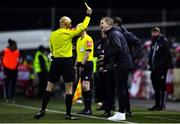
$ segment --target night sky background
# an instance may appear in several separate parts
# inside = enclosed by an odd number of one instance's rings
[[[179,6],[178,1],[172,0],[171,1],[167,0],[86,0],[88,4],[90,4],[94,9],[99,8],[105,8],[103,9],[110,8],[121,8],[119,9],[126,8],[131,8],[142,9],[146,9],[150,8],[150,9],[154,8],[158,9],[163,8],[168,8],[170,9],[179,8]],[[46,7],[44,8],[52,6],[63,8],[79,8],[83,6],[81,5],[83,0],[45,0],[1,0],[0,3],[0,7]]]
[[[83,19],[86,11],[83,0],[0,0],[0,31],[17,30],[29,29],[52,28],[51,12],[53,6],[56,10],[55,26],[53,28],[57,28],[58,24],[57,22],[58,22],[60,16],[67,15],[71,17],[73,21],[73,23],[76,23]],[[123,16],[126,23],[134,23],[150,21],[157,21],[159,20],[155,18],[159,18],[158,10],[166,9],[171,11],[172,10],[179,10],[180,6],[177,1],[171,0],[172,1],[166,0],[86,0],[87,3],[92,7],[93,11],[91,25],[98,25],[99,21],[101,17],[106,15],[106,10],[109,8],[114,10],[113,12],[114,16],[118,15],[120,14],[116,12],[116,10],[120,11],[137,10],[135,11],[131,11],[128,13],[126,12]],[[143,13],[139,15],[136,15],[136,11],[144,12],[143,11],[143,10],[147,10],[152,11],[157,10],[157,12],[150,13],[150,14]],[[180,15],[175,14],[177,15],[173,15],[172,19],[178,17],[176,16],[180,16]],[[151,19],[151,20],[147,18],[151,15],[155,15]],[[136,21],[133,16],[137,16]]]

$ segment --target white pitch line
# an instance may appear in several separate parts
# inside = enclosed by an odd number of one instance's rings
[[[155,116],[157,117],[151,116],[145,116],[146,118],[150,118],[157,119],[166,120],[173,121],[180,122],[180,120],[176,119],[171,119],[173,118],[169,119],[171,118],[166,118]]]
[[[39,110],[39,108],[31,106],[22,105],[18,104],[3,103],[2,104],[10,106],[15,106],[16,107],[28,109],[35,110]],[[91,118],[94,119],[105,120],[110,121],[105,118],[98,117],[94,116],[84,115],[73,113],[71,114],[76,115],[83,117]],[[65,112],[54,110],[50,109],[46,109],[46,111],[56,113],[65,114]],[[126,121],[112,121],[115,122],[121,122],[129,124],[137,124],[137,123]]]

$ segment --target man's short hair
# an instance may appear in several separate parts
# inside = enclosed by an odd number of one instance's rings
[[[112,18],[114,22],[114,24],[118,24],[116,25],[120,27],[122,26],[122,21],[121,17],[112,17]]]
[[[9,39],[8,38],[8,42],[9,46],[17,45],[15,40]]]
[[[151,30],[151,32],[159,32],[160,34],[160,28],[158,27],[153,27]]]
[[[42,45],[41,44],[38,48],[39,51],[44,52],[45,50],[44,46]]]
[[[103,20],[109,25],[113,26],[114,24],[114,22],[112,18],[108,17],[102,17],[101,20]]]
[[[60,23],[60,27],[63,27],[65,23],[71,23],[71,19],[69,17],[65,16],[64,16],[60,18],[59,23]]]

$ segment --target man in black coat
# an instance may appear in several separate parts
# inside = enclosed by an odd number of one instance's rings
[[[126,91],[127,87],[128,75],[130,71],[133,67],[133,63],[132,60],[126,40],[122,34],[119,30],[118,27],[114,27],[113,24],[113,19],[112,19],[108,17],[105,17],[101,19],[100,24],[101,29],[106,32],[106,33],[108,37],[108,43],[110,51],[106,57],[104,58],[108,60],[110,60],[111,59],[113,63],[114,73],[115,84],[118,89],[119,108],[118,112],[116,112],[113,116],[108,118],[108,120],[118,121],[122,120],[126,120],[125,110],[127,98],[128,98],[128,95]]]
[[[155,105],[151,108],[148,110],[164,110],[165,108],[164,100],[165,98],[166,80],[166,76],[168,68],[170,68],[172,60],[171,56],[170,49],[167,39],[162,35],[159,28],[157,27],[153,27],[151,31],[152,41],[151,48],[149,56],[149,64],[151,72],[151,77],[152,83],[155,93]]]
[[[105,117],[110,117],[111,115],[111,110],[113,110],[115,109],[114,100],[115,97],[114,88],[115,90],[114,85],[115,84],[114,77],[114,71],[112,67],[113,65],[111,60],[110,59],[106,60],[104,59],[108,54],[110,50],[108,44],[108,40],[107,36],[104,31],[101,31],[102,38],[98,44],[97,45],[96,55],[98,55],[97,69],[98,71],[98,79],[99,79],[96,84],[99,84],[99,92],[97,88],[97,90],[100,94],[102,102],[103,103],[101,107],[96,110],[105,110],[104,114],[102,115]]]
[[[137,63],[138,61],[137,60],[142,56],[142,52],[139,51],[141,51],[143,47],[142,48],[142,43],[140,39],[134,35],[134,34],[126,29],[127,28],[122,27],[122,19],[119,17],[114,17],[112,18],[115,26],[119,27],[119,29],[125,38],[128,46],[129,48],[130,53],[135,67],[136,68],[138,63]],[[126,104],[126,115],[132,117],[135,115],[131,112],[130,101],[129,95],[128,96],[128,98]],[[128,86],[127,89],[127,93],[129,94],[128,89]]]
[[[104,97],[104,93],[102,92],[104,89],[104,74],[102,68],[103,70],[104,64],[104,53],[105,49],[106,35],[105,37],[104,33],[101,32],[101,39],[96,42],[95,41],[94,53],[94,57],[97,57],[97,71],[95,77],[94,75],[95,85],[95,102],[101,103],[103,102],[105,98]],[[101,107],[96,110],[102,110],[104,109],[104,105],[101,106]]]
[[[119,17],[113,17],[114,25],[120,27],[120,30],[123,35],[125,38],[127,42],[131,56],[133,60],[133,61],[135,65],[136,60],[142,56],[142,52],[139,52],[142,50],[143,46],[143,44],[141,40],[133,33],[128,30],[122,26],[122,19]]]

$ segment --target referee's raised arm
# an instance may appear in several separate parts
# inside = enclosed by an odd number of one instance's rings
[[[86,16],[83,22],[82,21],[82,25],[78,26],[76,29],[72,30],[71,31],[71,35],[74,36],[78,35],[78,34],[88,27],[90,21],[91,13],[92,15],[92,10],[89,6],[85,6],[87,7]]]
[[[75,77],[74,64],[72,60],[73,53],[72,52],[72,40],[76,35],[80,34],[83,30],[87,28],[88,25],[90,20],[90,16],[92,13],[92,9],[86,4],[87,9],[86,13],[87,15],[84,20],[81,26],[77,28],[73,29],[71,27],[71,20],[69,17],[65,16],[61,17],[59,21],[60,25],[58,29],[52,32],[50,38],[50,49],[53,56],[53,58],[48,75],[48,81],[45,93],[42,99],[42,103],[41,110],[37,112],[34,116],[35,119],[38,119],[44,116],[46,112],[45,111],[46,108],[51,96],[52,96],[54,84],[59,81],[60,77],[62,76],[64,80],[65,84],[65,91],[66,95],[65,98],[66,110],[65,119],[68,120],[73,120],[78,119],[78,118],[71,115],[71,111],[73,96],[73,82],[75,81]]]

